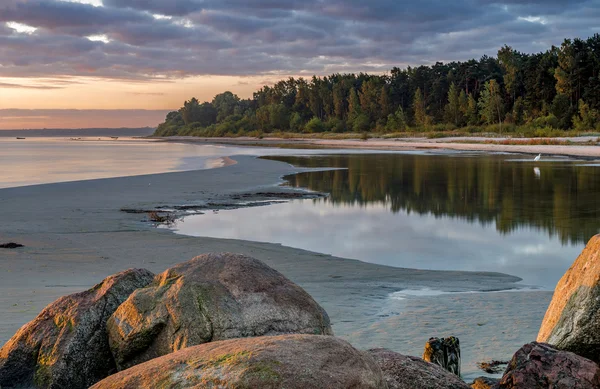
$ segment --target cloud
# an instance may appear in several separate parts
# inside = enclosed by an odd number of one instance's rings
[[[0,82],[0,88],[24,89],[34,89],[45,90],[60,89],[65,87],[63,86],[41,85],[36,85],[18,84],[12,83]]]
[[[570,37],[587,37],[597,31],[600,6],[598,0],[461,0],[450,2],[443,0],[372,0],[368,2],[360,0],[177,0],[103,0],[103,6],[55,0],[4,0],[0,6],[0,77],[33,77],[80,76],[143,81],[213,75],[325,74],[338,71],[383,71],[395,66],[430,64],[437,61],[466,60],[483,55],[494,55],[502,45],[507,44],[522,52],[540,52]],[[10,21],[36,28],[35,32],[25,33],[6,27]],[[91,41],[88,36],[101,36],[107,39]],[[167,16],[156,19],[155,14]]]
[[[96,127],[133,127],[154,126],[163,120],[168,111],[166,110],[143,110],[139,109],[119,110],[88,110],[60,109],[0,109],[0,130],[7,129],[30,128],[89,128],[91,122]]]

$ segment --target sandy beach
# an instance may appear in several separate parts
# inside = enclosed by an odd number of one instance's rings
[[[208,203],[231,203],[238,194],[248,194],[244,200],[263,200],[259,192],[285,192],[291,190],[277,186],[282,176],[302,170],[283,163],[246,156],[232,156],[223,167],[214,169],[30,186],[0,190],[0,209],[4,220],[0,225],[0,242],[14,241],[26,246],[21,249],[0,251],[0,342],[4,343],[25,323],[35,317],[42,308],[60,296],[86,289],[110,274],[132,267],[142,267],[158,273],[175,264],[207,252],[233,252],[247,254],[262,260],[307,290],[329,312],[335,333],[360,348],[387,347],[402,353],[420,355],[425,341],[432,336],[457,335],[461,340],[465,378],[479,375],[474,362],[489,359],[507,359],[521,345],[534,339],[551,296],[550,292],[535,291],[478,293],[484,291],[500,291],[519,288],[518,277],[497,273],[430,271],[388,267],[271,244],[245,241],[181,236],[143,221],[146,215],[121,212],[122,208],[151,209],[158,206],[201,205]],[[404,298],[394,294],[405,289],[418,290],[425,288],[445,292],[466,292]],[[584,149],[600,153],[600,148],[580,146]],[[369,147],[379,144],[368,142]]]
[[[595,142],[599,138],[594,136],[561,138],[550,138],[559,142],[564,141],[572,142],[572,145],[508,145],[484,143],[485,142],[501,142],[512,138],[468,137],[452,137],[436,139],[418,138],[396,138],[390,139],[374,138],[366,140],[314,139],[294,139],[272,138],[266,137],[261,139],[248,137],[228,138],[210,138],[175,136],[166,138],[152,138],[170,142],[180,142],[204,144],[217,144],[258,146],[267,147],[305,147],[339,149],[353,149],[398,151],[417,150],[447,150],[485,152],[499,152],[533,154],[558,155],[590,159],[600,158],[600,146],[584,144],[591,141]],[[516,138],[512,140],[527,142],[533,138]]]

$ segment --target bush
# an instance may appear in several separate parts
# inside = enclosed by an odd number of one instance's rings
[[[540,117],[535,119],[531,122],[531,125],[536,128],[543,128],[548,127],[555,128],[559,128],[559,121],[557,117],[553,114],[548,114],[550,115]]]
[[[303,122],[302,118],[299,113],[295,112],[290,116],[290,121],[289,125],[291,130],[295,132],[299,132],[303,126]]]
[[[318,133],[325,132],[327,129],[325,125],[319,118],[315,117],[314,117],[305,125],[304,132],[311,133]]]
[[[356,132],[368,132],[371,128],[371,123],[369,118],[365,115],[363,114],[359,114],[354,120],[352,124],[353,131]]]
[[[327,121],[326,126],[328,130],[337,133],[342,133],[346,131],[346,127],[345,122],[337,118],[333,117]]]

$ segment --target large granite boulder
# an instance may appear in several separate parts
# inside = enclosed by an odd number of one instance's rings
[[[106,329],[106,321],[119,305],[125,301],[133,291],[146,285],[152,281],[154,274],[144,269],[132,269],[111,276],[87,291],[62,297],[47,307],[32,321],[23,326],[0,350],[0,387],[4,389],[16,387],[55,388],[67,388],[71,389],[86,388],[116,371],[116,367],[110,351]]]
[[[378,365],[381,369],[385,380],[389,389],[470,389],[468,385],[458,377],[436,364],[427,362],[420,358],[411,356],[407,356],[385,349],[373,349],[368,351]]]
[[[558,350],[547,344],[533,342],[524,346],[515,353],[498,385],[493,388],[504,389],[595,389],[600,388],[600,368],[595,362],[570,352]]]
[[[253,337],[213,342],[187,348],[133,367],[109,377],[93,386],[92,389],[177,388],[214,388],[309,389],[338,388],[385,389],[386,385],[380,369],[369,355],[359,351],[343,340],[330,336],[296,335]]]
[[[332,335],[328,314],[304,290],[277,272],[256,259],[241,255],[225,253],[203,255],[169,269],[156,277],[148,287],[136,291],[112,315],[107,324],[111,349],[120,370],[187,347],[224,339],[298,333]]]
[[[570,351],[600,363],[600,235],[593,236],[583,251],[558,283],[538,335],[537,341],[551,344],[560,349]]]

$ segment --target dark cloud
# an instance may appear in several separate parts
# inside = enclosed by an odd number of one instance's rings
[[[161,80],[198,75],[231,75],[324,74],[336,71],[383,71],[393,66],[428,64],[440,60],[466,60],[483,55],[493,55],[506,43],[523,52],[537,52],[559,44],[566,37],[586,37],[596,32],[600,10],[600,0],[462,0],[450,2],[445,0],[370,0],[199,0],[104,0],[101,7],[57,0],[3,0],[0,4],[0,77],[50,77],[74,75],[133,80]],[[38,28],[34,33],[18,33],[4,22],[15,22]],[[87,39],[91,35],[100,35],[95,42]]]
[[[12,5],[0,5],[0,21],[13,21],[45,29],[49,32],[60,31],[80,35],[98,33],[127,22],[141,22],[152,23],[153,16],[130,10],[117,9],[105,7],[96,7],[86,4],[61,1],[37,0],[19,1]]]

